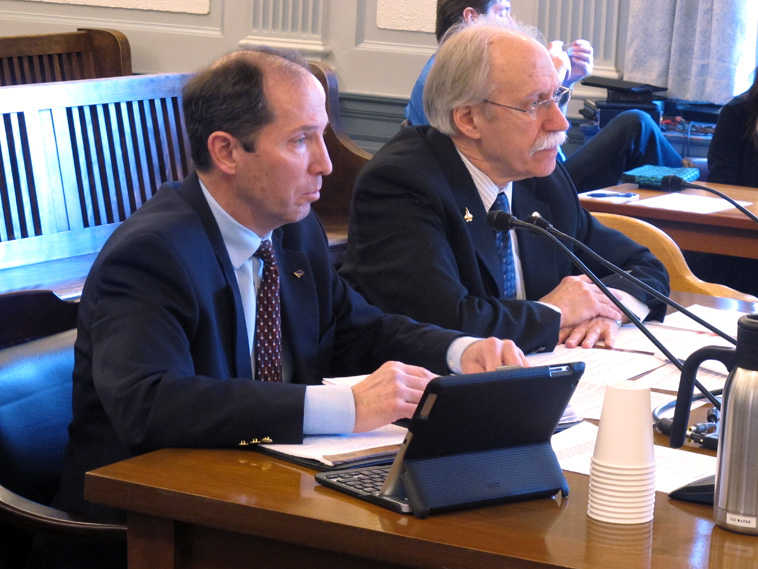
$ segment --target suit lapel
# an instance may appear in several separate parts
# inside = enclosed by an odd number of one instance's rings
[[[557,259],[558,249],[549,239],[538,234],[522,230],[518,232],[518,247],[527,298],[534,298],[536,294],[529,291],[544,290],[548,283],[556,283]],[[536,210],[546,219],[550,221],[553,217],[549,202],[541,199],[537,186],[537,179],[532,178],[514,183],[512,209],[515,216],[521,219],[526,219]],[[554,288],[550,286],[547,290]]]
[[[465,165],[461,159],[451,139],[433,129],[428,129],[427,138],[448,181],[459,212],[470,238],[479,263],[483,270],[497,285],[498,295],[502,297],[504,284],[502,271],[496,247],[495,231],[487,224],[487,215],[476,187]]]
[[[303,252],[285,248],[282,243],[282,229],[275,231],[272,238],[280,270],[280,294],[282,325],[282,340],[288,344],[289,353],[298,356],[292,358],[293,378],[307,378],[313,375],[314,369],[300,369],[308,366],[306,362],[315,362],[318,354],[308,352],[319,347],[318,328],[318,301],[315,297],[316,285],[309,261]]]
[[[238,377],[252,377],[252,368],[246,327],[239,289],[232,265],[218,227],[203,194],[198,181],[196,173],[192,173],[185,180],[179,189],[180,193],[197,213],[201,220],[213,249],[220,269],[231,295],[234,308],[233,321],[229,324],[234,327],[232,336],[234,340],[234,364],[236,368],[233,373]]]

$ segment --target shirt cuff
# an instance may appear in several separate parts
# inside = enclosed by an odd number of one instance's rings
[[[346,385],[310,385],[306,387],[304,403],[303,430],[304,435],[331,434],[352,433],[355,426],[355,406],[353,394],[351,387]]]
[[[643,302],[629,294],[623,301],[625,305],[640,321],[644,321],[650,312],[650,307]]]
[[[461,360],[463,353],[469,346],[475,342],[480,340],[480,338],[464,336],[456,339],[448,347],[446,359],[448,367],[452,372],[458,374],[462,373]]]
[[[562,311],[561,308],[553,304],[542,301],[534,301],[536,302],[547,307],[552,309],[558,313],[560,315],[562,315]]]

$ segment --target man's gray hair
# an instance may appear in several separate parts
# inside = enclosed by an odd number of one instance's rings
[[[469,23],[463,22],[450,28],[443,38],[428,76],[425,83],[423,98],[424,111],[431,126],[448,135],[453,135],[457,133],[452,116],[453,110],[461,106],[479,103],[488,97],[491,93],[489,49],[494,40],[506,34],[514,34],[534,39],[544,45],[544,38],[535,28],[522,24],[514,20],[506,21],[482,16]]]

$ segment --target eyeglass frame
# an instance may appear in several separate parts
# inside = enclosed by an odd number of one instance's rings
[[[491,104],[500,107],[520,112],[525,113],[531,117],[535,117],[540,108],[546,108],[550,103],[555,103],[559,109],[568,104],[571,96],[571,89],[561,85],[556,88],[551,97],[535,102],[530,104],[528,108],[524,108],[503,104],[486,98],[481,102]]]

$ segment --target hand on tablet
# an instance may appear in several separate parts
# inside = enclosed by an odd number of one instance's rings
[[[352,387],[355,406],[355,419],[354,432],[364,432],[380,427],[402,418],[412,417],[418,402],[428,382],[437,375],[421,367],[391,361],[384,364],[365,379]]]
[[[489,337],[471,344],[463,353],[461,359],[461,368],[464,373],[473,373],[493,371],[503,365],[524,367],[529,365],[524,353],[512,340],[504,340],[493,337]]]

